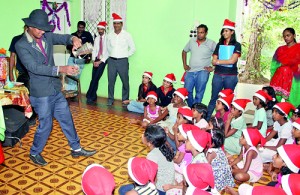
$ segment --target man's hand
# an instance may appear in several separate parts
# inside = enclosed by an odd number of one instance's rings
[[[213,72],[214,70],[214,68],[210,66],[206,66],[208,67],[204,67],[205,70],[209,72]]]
[[[79,67],[77,66],[71,66],[67,65],[69,66],[61,66],[59,67],[59,71],[60,73],[64,73],[68,75],[77,76],[75,75],[79,74]]]
[[[93,65],[96,69],[97,66],[98,68],[99,66],[101,62],[102,61],[95,61],[94,60]]]
[[[184,66],[184,70],[186,71],[190,70],[190,66],[189,66],[186,64],[182,65]]]
[[[77,38],[79,37],[73,36],[72,40],[73,44],[73,46],[72,51],[76,50],[82,46],[82,42],[81,39]]]

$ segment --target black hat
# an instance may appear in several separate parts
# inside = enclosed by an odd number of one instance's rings
[[[40,9],[36,9],[31,12],[28,18],[23,18],[22,20],[26,23],[24,24],[30,27],[32,27],[45,31],[49,31],[53,30],[54,26],[49,24],[48,21],[48,16],[46,12]]]

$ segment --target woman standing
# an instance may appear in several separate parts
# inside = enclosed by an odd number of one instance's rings
[[[271,79],[270,84],[274,89],[276,93],[278,102],[283,98],[291,103],[295,106],[298,106],[300,103],[300,92],[299,94],[300,86],[300,44],[296,42],[295,36],[296,38],[295,30],[292,28],[286,28],[283,32],[283,38],[286,44],[287,45],[280,46],[276,51],[273,57],[271,67]]]
[[[210,119],[211,116],[215,107],[216,101],[218,98],[218,93],[223,89],[230,89],[234,90],[238,81],[238,77],[237,76],[238,72],[237,67],[237,61],[241,54],[241,44],[236,41],[235,28],[235,23],[225,18],[221,32],[221,36],[215,50],[213,54],[213,58],[212,63],[215,67],[214,74],[212,82],[212,91],[211,98],[210,102],[208,106],[208,112],[207,119]]]

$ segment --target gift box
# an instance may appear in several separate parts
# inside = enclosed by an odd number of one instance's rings
[[[0,78],[1,82],[3,80],[5,81],[7,79],[8,67],[9,62],[8,61],[8,57],[0,57]]]

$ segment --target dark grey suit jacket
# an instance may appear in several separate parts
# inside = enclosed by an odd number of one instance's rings
[[[57,74],[57,67],[55,67],[53,56],[53,45],[68,45],[72,44],[71,35],[65,35],[55,34],[51,32],[46,32],[42,38],[45,43],[45,51],[47,55],[48,59],[48,63],[46,65],[46,59],[39,48],[34,40],[30,42],[25,33],[23,36],[16,44],[15,47],[18,55],[21,61],[24,65],[28,72],[30,77],[30,96],[39,97],[44,97],[48,96],[53,95],[61,91],[61,82],[59,77]]]

